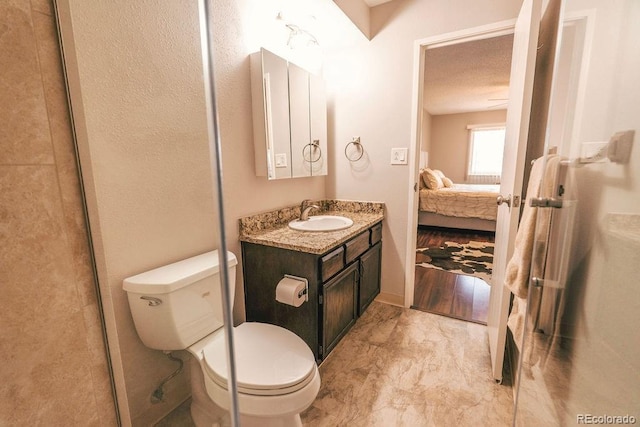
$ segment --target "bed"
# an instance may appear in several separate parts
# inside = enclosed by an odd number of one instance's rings
[[[450,187],[446,187],[435,190],[421,189],[419,196],[419,225],[487,231],[495,231],[497,212],[497,197],[499,192],[500,185],[454,184]]]

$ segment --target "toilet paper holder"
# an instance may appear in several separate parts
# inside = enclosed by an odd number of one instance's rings
[[[276,287],[275,297],[278,302],[296,307],[300,307],[303,303],[308,301],[308,281],[306,278],[285,274],[283,278],[279,282]]]
[[[308,301],[308,280],[305,278],[297,276],[285,274],[284,277],[299,281],[303,281],[305,285],[304,289],[298,292],[298,297],[302,297],[304,294],[305,298],[305,302]]]

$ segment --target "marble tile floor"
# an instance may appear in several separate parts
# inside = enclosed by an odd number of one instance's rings
[[[316,401],[301,416],[304,426],[466,426],[511,426],[513,406],[511,386],[495,384],[491,376],[486,326],[414,310],[374,302],[320,367],[322,386]],[[178,409],[158,425],[165,426],[193,426],[187,412]]]

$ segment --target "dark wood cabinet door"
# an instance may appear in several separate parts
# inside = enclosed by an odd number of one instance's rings
[[[382,242],[378,242],[360,258],[360,271],[359,294],[358,315],[361,315],[373,300],[380,292],[380,283],[381,249]]]
[[[323,298],[322,302],[323,322],[322,321],[323,329],[321,333],[323,346],[322,353],[323,357],[329,353],[355,322],[357,315],[357,295],[358,263],[354,263],[339,274],[333,279],[323,285]]]

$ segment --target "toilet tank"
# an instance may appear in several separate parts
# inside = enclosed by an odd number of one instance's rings
[[[185,349],[222,326],[223,321],[218,250],[209,252],[155,269],[124,279],[123,288],[127,293],[128,299],[136,330],[145,346],[159,350],[174,350]],[[231,300],[233,306],[237,260],[233,253],[227,252]]]

